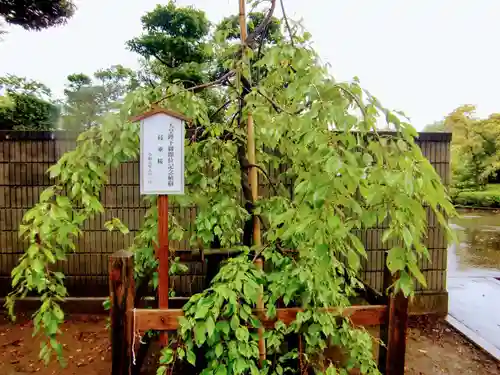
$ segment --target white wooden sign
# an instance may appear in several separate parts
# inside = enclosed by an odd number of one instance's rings
[[[142,195],[180,195],[184,194],[184,155],[185,121],[181,116],[169,111],[158,109],[137,118],[140,122],[140,190]]]

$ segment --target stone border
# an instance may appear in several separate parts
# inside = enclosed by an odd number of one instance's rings
[[[446,322],[451,326],[468,341],[475,346],[485,353],[494,358],[495,360],[500,361],[500,350],[493,345],[488,342],[471,329],[464,324],[459,321],[451,315],[447,315]]]

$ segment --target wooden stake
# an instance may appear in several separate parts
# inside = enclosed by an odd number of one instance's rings
[[[157,256],[159,265],[158,266],[158,287],[159,309],[168,309],[169,289],[169,252],[168,209],[168,195],[159,195],[158,200],[158,241]],[[161,332],[160,339],[161,344],[165,346],[168,345],[168,336],[166,332]]]
[[[252,166],[249,170],[249,184],[251,188],[252,198],[253,204],[258,200],[258,178],[257,169],[254,165],[256,164],[255,135],[252,113],[248,110],[247,127],[247,154],[248,161]],[[242,48],[246,48],[245,43],[247,36],[246,14],[245,7],[245,0],[239,0],[239,14],[240,32]],[[261,246],[261,235],[260,220],[255,214],[253,217],[253,245],[257,248]],[[259,351],[261,366],[266,357],[266,352],[264,336],[264,328],[260,327],[258,332],[259,336]],[[264,307],[263,300],[263,292],[261,287],[256,307],[259,311],[263,311]],[[261,258],[258,258],[255,262],[257,268],[262,269],[263,267],[263,262]]]
[[[405,366],[406,341],[408,317],[408,300],[400,290],[395,296],[386,294],[389,287],[399,275],[392,276],[386,265],[387,252],[385,258],[385,264],[383,286],[384,301],[387,306],[388,312],[386,316],[386,321],[380,325],[380,338],[385,345],[379,345],[379,354],[378,363],[379,371],[384,375],[404,375]]]
[[[396,296],[392,296],[389,300],[388,325],[388,335],[385,371],[384,375],[404,375],[405,371],[405,362],[406,342],[408,318],[408,300],[400,290]]]
[[[134,332],[129,312],[133,311],[135,293],[133,253],[124,250],[112,254],[109,258],[109,281],[111,308],[110,314],[111,326],[112,352],[112,375],[129,375],[132,369],[132,350],[135,350],[132,345]]]

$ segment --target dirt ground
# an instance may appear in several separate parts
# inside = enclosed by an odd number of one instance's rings
[[[28,320],[21,321],[14,325],[9,323],[4,319],[0,319],[0,375],[23,375],[35,372],[41,375],[51,375],[55,374],[66,375],[74,374],[97,375],[109,375],[111,371],[109,336],[106,326],[106,316],[71,316],[64,325],[61,340],[64,345],[66,357],[69,363],[65,369],[61,369],[56,362],[46,367],[37,360],[40,344],[39,340],[32,338],[32,325]],[[500,364],[496,362],[462,338],[459,334],[443,322],[429,319],[413,319],[410,323],[406,358],[407,368],[406,375],[438,375],[449,374],[500,375]]]

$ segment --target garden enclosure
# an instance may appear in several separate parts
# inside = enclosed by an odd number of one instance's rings
[[[62,154],[75,146],[75,135],[64,132],[0,132],[0,292],[4,297],[10,290],[10,273],[26,245],[18,236],[18,230],[23,214],[36,203],[41,192],[52,184],[46,171]],[[68,256],[68,260],[59,265],[66,276],[69,293],[73,297],[103,297],[108,295],[108,256],[117,251],[128,247],[139,228],[147,207],[141,198],[139,190],[139,162],[123,163],[109,173],[110,178],[100,199],[107,210],[104,214],[85,223],[83,236],[78,240],[76,252]],[[420,267],[427,280],[427,288],[417,285],[416,297],[411,303],[410,311],[414,313],[446,313],[448,304],[446,286],[447,246],[445,233],[432,213],[428,210],[428,235],[425,241],[432,260],[420,260]],[[363,262],[362,279],[377,292],[382,290],[384,267],[384,254],[390,245],[381,242],[384,223],[377,227],[359,233],[368,253],[368,259]],[[446,185],[450,183],[450,149],[451,133],[421,133],[416,141]],[[171,281],[178,296],[187,296],[203,290],[207,264],[196,257],[187,263],[189,270],[184,275],[172,277]],[[172,211],[188,229],[184,241],[171,243],[170,247],[180,253],[190,253],[189,238],[197,208],[181,209],[173,206]],[[103,223],[116,216],[130,229],[130,233],[125,236],[118,232],[108,232]],[[261,195],[272,193],[263,177],[259,189]],[[269,170],[270,177],[283,171]]]

